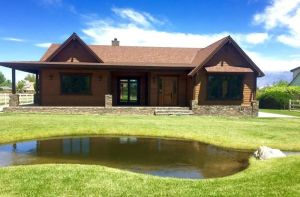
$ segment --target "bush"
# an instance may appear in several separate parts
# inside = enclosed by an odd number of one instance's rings
[[[271,87],[267,87],[262,89],[258,91],[257,98],[259,101],[259,106],[260,108],[277,109],[287,109],[289,104],[289,100],[292,99],[299,99],[300,97],[300,87],[298,86],[273,86]]]

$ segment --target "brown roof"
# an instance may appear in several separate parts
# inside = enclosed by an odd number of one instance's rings
[[[120,46],[114,47],[116,46],[98,45],[88,45],[93,52],[105,63],[120,63],[124,64],[129,63],[154,64],[191,64],[198,51],[202,49],[199,48],[183,48],[161,47],[148,47],[126,46]],[[45,61],[61,46],[58,44],[52,44],[41,59],[41,61]]]
[[[230,36],[228,36],[204,48],[186,48],[164,47],[149,47],[127,46],[118,46],[96,45],[87,45],[74,33],[62,44],[52,44],[48,49],[39,62],[49,63],[50,63],[54,56],[60,52],[68,43],[75,39],[77,39],[98,61],[97,65],[129,66],[164,67],[188,68],[191,70],[189,74],[191,77],[195,74],[228,42],[232,43],[237,48],[240,53],[249,63],[252,69],[257,72],[258,76],[263,76],[263,73],[256,65],[235,42]],[[29,64],[28,62],[22,62],[24,63]],[[74,65],[74,62],[70,63]]]

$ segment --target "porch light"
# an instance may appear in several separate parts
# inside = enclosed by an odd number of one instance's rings
[[[103,77],[101,76],[99,76],[98,79],[100,81],[102,81]]]
[[[54,77],[51,73],[48,78],[50,79],[48,80],[53,80]]]

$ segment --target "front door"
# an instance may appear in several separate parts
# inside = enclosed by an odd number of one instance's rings
[[[159,94],[159,105],[162,106],[175,106],[177,105],[177,101],[178,95],[177,96],[178,89],[178,77],[168,76],[162,76],[164,77],[159,77],[159,82],[158,86]]]
[[[139,87],[140,87],[139,80],[138,78],[119,78],[118,83],[118,100],[117,100],[119,105],[138,105],[140,104],[140,100]]]

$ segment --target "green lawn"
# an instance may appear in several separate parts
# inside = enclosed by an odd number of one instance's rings
[[[239,118],[210,117],[188,116],[109,116],[87,115],[49,115],[2,113],[0,117],[1,122],[0,127],[0,143],[5,143],[9,142],[39,138],[73,135],[106,135],[113,134],[147,136],[177,137],[178,138],[192,139],[225,147],[243,149],[255,149],[261,145],[265,145],[286,150],[300,150],[300,142],[294,139],[300,139],[300,119],[280,119]]]
[[[271,109],[260,109],[260,111],[264,112],[273,113],[287,115],[300,117],[300,111],[291,111],[287,110]]]
[[[202,180],[198,181],[192,180],[184,180],[168,178],[162,178],[128,172],[100,166],[74,165],[47,165],[25,166],[5,168],[0,169],[0,194],[5,196],[8,195],[31,196],[129,196],[225,196],[300,196],[300,170],[299,172],[300,161],[299,157],[292,156],[287,158],[276,159],[265,161],[258,161],[252,158],[250,168],[235,175],[224,178]]]
[[[232,176],[222,178],[202,180],[186,180],[167,178],[163,178],[133,173],[101,166],[68,164],[62,165],[57,164],[9,167],[0,169],[0,196],[13,196],[17,195],[28,196],[79,196],[83,195],[90,196],[147,196],[151,195],[162,196],[205,196],[209,195],[226,196],[300,196],[300,156],[289,156],[289,157],[264,161],[259,161],[252,158],[248,169]],[[113,134],[146,136],[144,135],[192,139],[225,147],[243,149],[256,149],[260,144],[287,150],[300,150],[300,119],[276,119],[207,117],[187,116],[109,116],[87,115],[49,115],[2,113],[0,117],[0,143],[5,143],[38,138],[63,136],[68,135],[109,135]]]

